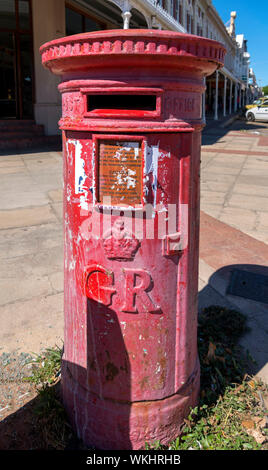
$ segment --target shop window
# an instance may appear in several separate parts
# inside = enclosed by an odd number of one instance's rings
[[[66,35],[71,35],[80,33],[84,32],[83,29],[83,16],[75,11],[68,8],[66,8]]]
[[[173,0],[173,11],[172,13],[174,18],[178,21],[178,0]]]
[[[191,18],[189,14],[187,12],[187,27],[186,28],[188,33],[190,33]]]
[[[160,0],[159,3],[159,4],[163,9],[167,10],[167,0]]]
[[[86,32],[99,30],[103,29],[102,26],[90,18],[89,17],[85,17],[85,30]]]
[[[9,0],[4,2],[0,2],[0,28],[11,29],[16,29],[16,21],[15,4],[15,0]]]
[[[29,4],[28,0],[19,0],[18,5],[19,22],[19,26],[21,30],[29,30],[30,28],[30,21]]]
[[[0,50],[1,56],[0,79],[0,118],[3,119],[15,118],[20,119],[32,119],[33,113],[33,98],[34,94],[33,75],[33,56],[32,29],[30,0],[0,0]]]
[[[182,24],[183,24],[183,14],[182,3],[180,0],[179,7],[179,23]]]
[[[99,22],[91,17],[84,14],[83,13],[68,7],[67,6],[65,10],[66,18],[66,35],[72,35],[87,32],[100,30],[105,28],[104,24]]]
[[[197,34],[198,36],[202,36],[203,35],[203,31],[201,26],[199,25],[197,25]]]

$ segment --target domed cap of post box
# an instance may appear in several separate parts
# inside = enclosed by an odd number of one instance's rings
[[[126,69],[130,66],[139,69],[146,67],[162,69],[179,69],[181,74],[185,71],[188,74],[192,72],[196,75],[209,75],[217,68],[223,66],[226,51],[223,45],[213,40],[197,36],[169,31],[141,29],[121,30],[109,30],[79,34],[54,40],[43,45],[40,49],[43,65],[49,69],[55,74],[63,75],[67,73],[89,71],[93,69],[114,68]]]

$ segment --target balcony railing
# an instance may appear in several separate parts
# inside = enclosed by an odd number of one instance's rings
[[[177,29],[183,32],[185,31],[185,29],[182,24],[181,24],[165,9],[160,5],[158,0],[144,0],[145,5],[147,2],[148,6],[154,7],[157,13],[157,15],[159,15],[171,25]]]

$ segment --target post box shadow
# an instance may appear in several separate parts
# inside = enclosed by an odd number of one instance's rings
[[[246,373],[253,375],[258,373],[261,377],[265,376],[264,368],[267,367],[268,359],[268,297],[268,266],[245,264],[235,264],[226,266],[214,272],[210,277],[207,284],[199,291],[198,300],[200,313],[204,308],[217,305],[232,310],[237,310],[246,316],[246,326],[248,330],[239,338],[238,343],[242,346],[241,355],[241,360],[246,360]]]
[[[111,308],[88,298],[87,303],[87,329],[85,333],[87,340],[87,350],[84,356],[86,360],[85,367],[63,359],[62,370],[62,384],[63,400],[70,420],[80,439],[90,448],[106,450],[120,450],[133,448],[129,434],[129,423],[131,395],[131,374],[129,358],[124,341],[124,336],[125,321],[120,325],[117,315]]]

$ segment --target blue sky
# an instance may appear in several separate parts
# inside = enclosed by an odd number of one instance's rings
[[[246,40],[248,38],[248,51],[251,56],[250,61],[250,65],[253,69],[257,78],[258,84],[262,86],[268,85],[268,0],[213,0],[211,1],[225,24],[230,18],[230,11],[237,11],[236,26],[236,34],[244,34]]]

